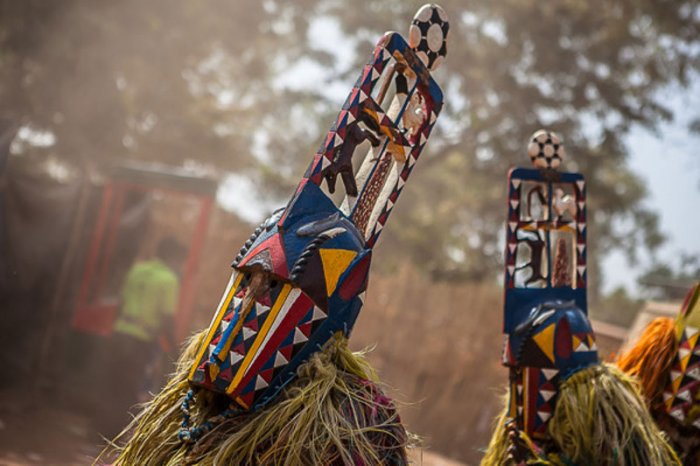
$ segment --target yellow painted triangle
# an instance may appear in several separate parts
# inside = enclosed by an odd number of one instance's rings
[[[578,336],[573,335],[573,348],[576,349],[580,345],[582,340],[577,337]]]
[[[216,364],[209,364],[208,367],[210,378],[211,380],[215,380],[219,374],[220,370],[219,366]]]
[[[696,334],[689,338],[688,340],[689,348],[691,348],[691,349],[695,347],[699,337],[700,337],[700,333],[696,333]]]
[[[671,385],[672,387],[672,392],[675,394],[677,394],[680,387],[681,382],[683,377],[681,376],[678,377],[672,381]]]
[[[555,325],[551,324],[533,338],[538,346],[543,352],[553,363],[555,359],[554,356],[554,335]]]
[[[684,357],[682,359],[681,357],[680,364],[682,371],[685,371],[687,367],[689,360],[692,354],[691,352]]]
[[[667,410],[670,410],[673,404],[674,398],[676,398],[672,395],[671,395],[664,401]]]
[[[349,250],[339,249],[323,249],[319,250],[323,268],[326,286],[328,296],[332,295],[336,287],[341,274],[346,270],[348,266],[357,255],[357,252]]]

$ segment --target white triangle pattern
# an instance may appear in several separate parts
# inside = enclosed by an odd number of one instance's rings
[[[680,392],[676,395],[678,398],[688,402],[691,401],[691,397],[692,398],[689,390],[685,390]]]
[[[327,317],[327,314],[322,311],[321,309],[316,306],[314,306],[313,314],[312,317],[311,321],[314,322],[320,319],[323,319]]]
[[[275,368],[288,364],[288,360],[285,358],[283,354],[278,351],[276,354],[274,364],[274,368]]]
[[[697,366],[687,372],[686,375],[687,376],[695,380],[700,380],[700,367]]]
[[[257,332],[249,328],[244,326],[243,328],[242,326],[243,339],[246,340],[251,337],[257,334]]]
[[[293,343],[294,344],[302,343],[308,341],[308,338],[298,329],[300,328],[295,328]]]
[[[582,341],[575,350],[575,352],[587,352],[591,351],[589,347]]]
[[[233,366],[235,365],[244,358],[244,355],[238,353],[234,351],[230,351],[230,357],[231,365]]]
[[[680,421],[683,421],[685,418],[682,408],[679,408],[675,410],[670,412],[669,414],[676,419]]]
[[[322,169],[324,169],[330,165],[331,165],[331,160],[324,156],[322,156],[321,159],[321,165]]]
[[[256,379],[255,390],[259,390],[262,389],[267,388],[269,384],[261,377],[263,376],[258,375]]]
[[[256,316],[259,317],[263,315],[270,310],[270,307],[262,304],[258,302],[256,302]]]

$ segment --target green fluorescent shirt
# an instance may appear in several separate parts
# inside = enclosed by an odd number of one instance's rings
[[[155,259],[153,260],[137,262],[132,266],[127,275],[122,293],[123,305],[119,316],[115,324],[114,331],[130,335],[145,341],[153,341],[158,335],[165,319],[174,314],[178,300],[179,285],[177,275],[161,261]]]

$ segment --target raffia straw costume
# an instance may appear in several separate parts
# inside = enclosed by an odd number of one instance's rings
[[[276,211],[258,227],[233,261],[234,271],[209,329],[191,339],[179,360],[176,373],[162,391],[144,407],[118,441],[116,465],[297,465],[344,464],[349,465],[406,464],[408,437],[392,403],[377,386],[377,378],[364,357],[349,351],[346,341],[363,304],[372,250],[429,136],[443,103],[442,92],[430,75],[445,55],[448,24],[443,10],[435,5],[424,5],[413,20],[408,44],[397,32],[386,33],[379,42],[287,206]],[[366,139],[372,144],[356,176],[351,161],[357,147]],[[345,189],[345,197],[333,196],[339,174]]]
[[[700,335],[700,284],[696,284],[688,293],[676,319],[665,317],[656,318],[649,324],[633,347],[619,357],[616,363],[623,371],[638,378],[646,401],[653,417],[670,438],[674,447],[685,465],[700,465],[700,346],[698,342]]]
[[[614,366],[599,363],[594,333],[587,317],[586,280],[586,185],[582,174],[556,171],[564,154],[562,143],[556,134],[541,130],[534,134],[528,146],[528,153],[537,169],[513,168],[508,177],[508,215],[506,241],[505,301],[504,324],[505,340],[503,362],[510,372],[509,391],[505,407],[481,464],[487,466],[538,464],[564,466],[656,466],[679,465],[678,459],[646,409],[635,381]]]

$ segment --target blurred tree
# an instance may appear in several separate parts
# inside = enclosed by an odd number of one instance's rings
[[[631,297],[624,287],[618,287],[599,300],[596,306],[592,307],[590,311],[592,318],[600,320],[627,328],[631,326],[637,314],[644,304],[644,300]]]
[[[33,130],[27,137],[50,133],[55,144],[25,144],[21,149],[75,161],[121,157],[205,165],[218,170],[248,170],[270,196],[285,200],[326,129],[342,98],[327,92],[329,84],[343,81],[349,86],[379,33],[390,28],[404,32],[422,0],[368,0],[226,1],[164,0],[112,2],[107,0],[25,1],[0,0],[0,95],[2,116]],[[443,0],[451,20],[448,57],[438,78],[447,94],[447,107],[418,171],[392,222],[403,225],[388,229],[382,254],[386,266],[409,255],[439,279],[492,278],[500,260],[506,169],[513,164],[528,165],[524,152],[526,137],[542,126],[563,134],[571,156],[563,167],[583,171],[589,180],[591,285],[601,278],[598,258],[612,249],[624,250],[632,260],[639,245],[652,250],[662,242],[657,216],[641,203],[647,194],[643,183],[629,168],[623,138],[633,123],[652,128],[673,115],[656,96],[658,88],[676,82],[684,86],[699,66],[700,12],[693,0],[564,0],[546,3],[533,0],[496,0],[489,2]],[[317,39],[319,23],[329,32],[343,31],[346,43]],[[334,50],[355,50],[339,56]]]
[[[652,299],[672,301],[682,301],[688,291],[695,283],[700,282],[700,257],[681,253],[676,264],[668,263],[658,263],[649,268],[638,280],[639,285],[645,290],[647,295]]]
[[[289,92],[275,88],[272,81],[279,74],[280,61],[293,61],[304,55],[323,61],[305,46],[306,16],[302,14],[310,2],[298,1],[291,5],[278,5],[273,2],[183,1],[156,0],[147,2],[129,0],[124,2],[75,0],[60,2],[0,0],[0,97],[3,102],[2,115],[10,121],[19,121],[28,128],[24,151],[47,153],[68,162],[101,161],[123,157],[179,164],[190,162],[220,169],[240,169],[251,165],[251,150],[267,117],[314,94]],[[52,133],[56,144],[31,144],[33,135]]]
[[[673,116],[656,97],[655,90],[675,81],[685,85],[699,65],[700,12],[696,1],[576,0],[541,2],[530,0],[502,0],[487,2],[445,0],[440,3],[452,17],[448,53],[440,79],[448,95],[446,113],[438,123],[440,141],[432,141],[414,181],[415,185],[397,207],[400,222],[416,226],[410,229],[390,228],[386,234],[400,240],[385,242],[413,251],[414,256],[441,276],[479,276],[501,260],[500,239],[504,212],[505,172],[511,164],[529,165],[525,153],[526,138],[539,127],[548,127],[564,136],[570,156],[563,168],[581,170],[588,178],[590,247],[589,256],[597,257],[613,249],[623,249],[633,260],[636,246],[653,249],[662,242],[657,216],[641,203],[647,193],[642,181],[627,167],[627,150],[622,140],[633,123],[652,128]],[[329,13],[338,17],[347,33],[368,37],[386,27],[386,17],[395,18],[394,28],[405,30],[405,21],[421,2],[389,1],[370,3],[367,9],[346,9],[341,1],[329,2]],[[591,278],[596,281],[601,278],[599,263],[593,259]]]

